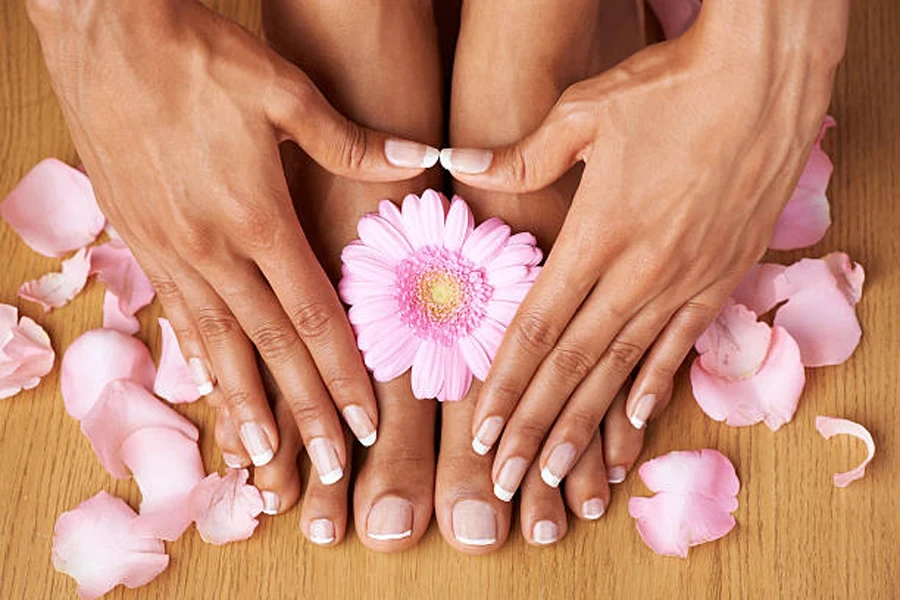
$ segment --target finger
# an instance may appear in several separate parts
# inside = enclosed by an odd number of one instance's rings
[[[270,515],[281,514],[295,505],[300,496],[301,484],[297,458],[302,446],[298,430],[289,407],[278,392],[272,408],[279,432],[280,442],[277,452],[271,461],[264,466],[256,468],[254,474],[254,484],[261,492],[264,507],[263,512]]]
[[[323,546],[329,546],[339,543],[344,537],[347,530],[349,478],[345,477],[335,485],[325,485],[318,478],[313,478],[309,481],[303,502],[300,521],[300,529],[310,542]],[[349,436],[345,436],[345,442],[349,448],[350,442]],[[347,470],[351,466],[349,462],[352,458],[348,459]]]
[[[730,282],[723,282],[708,288],[686,303],[677,311],[653,345],[644,362],[629,395],[626,412],[633,427],[640,429],[665,406],[661,401],[671,389],[673,377],[695,342],[715,318],[732,289]]]
[[[615,484],[623,482],[631,470],[643,446],[644,430],[639,430],[632,427],[625,413],[625,394],[619,394],[604,418],[603,427],[604,456],[607,467],[607,475],[609,483]]]
[[[214,278],[214,285],[224,301],[231,307],[238,322],[256,347],[290,408],[320,479],[328,486],[343,478],[346,453],[342,429],[330,397],[308,352],[274,294],[256,268],[250,265],[233,269],[226,279],[218,275]]]
[[[441,164],[458,180],[475,187],[490,190],[519,193],[536,191],[548,187],[578,162],[586,158],[596,134],[596,120],[588,104],[580,100],[581,89],[577,83],[565,92],[540,126],[533,132],[515,144],[491,150],[464,148],[451,148],[442,150],[440,156]]]
[[[609,506],[610,496],[609,484],[606,475],[602,444],[598,428],[581,457],[569,473],[565,480],[564,493],[568,505],[573,514],[584,520],[596,520],[603,516]]]
[[[346,118],[333,108],[310,79],[293,65],[282,60],[283,71],[267,102],[268,119],[284,134],[292,139],[323,168],[337,175],[365,181],[395,181],[413,178],[424,170],[435,165],[439,157],[439,151],[431,146],[407,140],[364,127]]]
[[[233,419],[224,405],[216,409],[215,434],[216,442],[222,453],[223,460],[228,468],[244,468],[252,463],[242,443]]]

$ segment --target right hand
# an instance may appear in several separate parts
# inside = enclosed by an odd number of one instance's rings
[[[378,428],[376,402],[352,332],[336,294],[311,251],[288,194],[278,150],[279,140],[293,139],[324,168],[339,175],[372,181],[411,179],[436,160],[437,150],[360,127],[335,111],[305,75],[244,30],[196,2],[182,0],[156,0],[149,2],[30,0],[28,12],[38,32],[53,84],[80,157],[92,179],[100,206],[152,280],[185,354],[197,374],[198,383],[217,381],[210,402],[226,410],[244,446],[229,449],[225,462],[266,464],[278,447],[278,435],[255,361],[255,345],[291,407],[305,444],[312,443],[321,460],[313,462],[323,478],[340,477],[347,458],[335,405],[343,412],[357,437],[366,438]]]

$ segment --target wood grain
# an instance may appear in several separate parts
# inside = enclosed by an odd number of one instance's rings
[[[650,429],[643,459],[675,449],[716,447],[733,459],[742,482],[737,529],[724,539],[692,550],[689,561],[655,556],[641,543],[626,510],[627,495],[648,493],[634,474],[617,489],[608,515],[596,524],[572,523],[566,540],[549,550],[527,547],[515,527],[509,543],[499,553],[475,559],[457,554],[443,542],[434,524],[418,547],[401,555],[381,555],[365,550],[353,535],[336,549],[314,549],[297,531],[298,510],[264,523],[251,541],[222,548],[205,545],[193,531],[169,548],[172,566],[153,583],[134,592],[118,588],[110,598],[548,598],[896,598],[900,581],[900,493],[896,435],[900,428],[898,357],[900,349],[900,55],[900,3],[895,0],[854,1],[847,57],[837,76],[832,113],[839,123],[826,142],[836,165],[831,191],[835,224],[823,241],[806,254],[816,256],[834,249],[846,250],[866,267],[868,279],[859,312],[865,334],[861,347],[845,366],[812,370],[796,420],[774,435],[763,426],[733,430],[702,416],[682,374],[674,401],[663,421]],[[57,367],[37,389],[0,402],[0,599],[72,598],[75,584],[50,566],[51,537],[56,516],[103,488],[137,505],[138,492],[132,481],[116,482],[104,472],[75,421],[66,416],[59,393]],[[76,157],[42,63],[37,38],[29,26],[20,1],[4,0],[0,20],[0,192],[4,195],[35,162],[50,155],[74,162]],[[102,286],[94,284],[70,305],[49,315],[15,297],[19,283],[56,267],[57,262],[32,253],[5,224],[0,225],[0,298],[45,325],[60,353],[80,332],[100,325]],[[863,445],[843,436],[825,443],[812,426],[815,414],[841,415],[868,425],[878,444],[877,456],[864,479],[842,490],[832,487],[831,472],[848,469],[864,456]],[[211,412],[198,404],[182,410],[203,428],[202,450],[208,465],[220,466],[213,447]],[[254,2],[219,1],[216,8],[258,32],[258,7]],[[154,332],[149,344],[157,353],[156,306],[141,314],[145,332]],[[788,261],[799,252],[776,257]]]

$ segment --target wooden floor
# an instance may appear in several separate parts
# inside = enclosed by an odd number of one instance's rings
[[[837,166],[831,190],[835,223],[825,239],[807,254],[815,256],[841,248],[865,266],[868,280],[859,312],[865,334],[860,348],[845,366],[812,370],[795,421],[774,434],[763,426],[733,430],[702,416],[682,375],[675,400],[663,420],[650,429],[644,459],[676,449],[717,447],[734,461],[741,480],[739,526],[724,539],[692,550],[689,560],[657,557],[642,544],[625,507],[627,495],[648,493],[635,475],[617,488],[609,513],[598,524],[573,523],[563,542],[547,550],[526,546],[516,528],[507,546],[493,555],[473,559],[454,552],[443,541],[434,524],[418,547],[401,555],[380,555],[364,549],[354,535],[336,549],[320,550],[305,542],[297,530],[298,510],[264,523],[251,541],[222,548],[205,545],[193,530],[169,548],[172,566],[154,582],[138,591],[117,590],[109,597],[178,599],[383,598],[900,598],[900,483],[897,436],[900,431],[900,60],[900,2],[896,0],[853,1],[847,57],[837,76],[832,112],[839,125],[826,142]],[[50,547],[55,517],[103,488],[136,504],[139,496],[133,481],[115,482],[101,467],[75,422],[65,414],[58,388],[58,368],[37,389],[0,402],[0,599],[73,598],[74,583],[51,568]],[[77,160],[41,61],[38,43],[26,20],[21,0],[4,0],[0,18],[0,198],[39,160],[50,155],[72,162]],[[59,355],[81,331],[100,326],[101,286],[94,284],[70,306],[45,316],[37,306],[16,298],[17,285],[50,269],[58,263],[32,253],[5,224],[0,224],[0,302],[12,303],[47,327]],[[866,477],[843,490],[832,487],[831,472],[848,468],[865,456],[862,444],[842,436],[826,443],[812,426],[815,414],[837,415],[860,421],[872,431],[879,449]],[[202,449],[209,467],[221,466],[213,445],[211,412],[198,404],[183,411],[203,429]],[[218,1],[219,9],[257,31],[259,16],[253,2]],[[141,315],[146,332],[159,312],[156,306]],[[158,339],[145,340],[157,351]]]

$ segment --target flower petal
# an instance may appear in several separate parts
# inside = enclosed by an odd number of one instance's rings
[[[421,341],[416,339],[404,328],[399,333],[377,340],[369,350],[364,352],[365,363],[373,372],[375,380],[381,382],[389,381],[399,376],[412,366],[417,351]]]
[[[161,337],[161,351],[159,365],[154,382],[153,391],[157,395],[172,403],[187,403],[195,401],[201,397],[200,392],[181,350],[176,336],[168,319],[159,318]]]
[[[678,37],[691,26],[699,14],[701,6],[701,0],[648,0],[648,3],[659,21],[666,39],[673,39]]]
[[[540,262],[541,257],[541,253],[539,249],[532,246],[521,244],[512,244],[508,243],[496,257],[485,266],[489,272],[516,266],[533,266]]]
[[[443,243],[445,248],[452,251],[457,251],[461,249],[465,241],[474,229],[474,218],[472,213],[466,202],[457,196],[455,196],[452,201],[446,219]]]
[[[41,378],[52,369],[55,359],[55,354],[48,335],[40,326],[28,317],[22,317],[17,324],[18,310],[13,306],[0,303],[0,399],[14,396],[24,389],[31,389],[38,385]]]
[[[398,308],[396,300],[390,296],[380,296],[355,304],[348,310],[348,318],[350,323],[357,326],[387,319],[397,314]]]
[[[140,323],[136,316],[124,314],[121,308],[120,299],[114,294],[107,289],[104,293],[102,309],[102,327],[106,329],[112,329],[128,335],[136,334],[140,329]]]
[[[458,349],[464,359],[466,364],[476,378],[483,382],[486,378],[491,365],[491,360],[486,350],[478,342],[474,336],[468,336],[459,339],[457,343]]]
[[[55,569],[74,578],[78,584],[78,594],[84,600],[97,599],[121,583],[132,589],[147,584],[167,568],[169,560],[161,540],[137,536],[131,530],[131,526],[137,515],[124,501],[101,491],[95,496],[81,503],[74,509],[64,513],[57,519],[54,529],[52,560]]]
[[[833,479],[835,487],[846,487],[852,482],[864,476],[866,467],[875,455],[875,444],[870,432],[860,424],[846,419],[824,416],[816,416],[815,427],[823,437],[828,439],[836,435],[844,434],[853,436],[865,442],[868,451],[866,459],[856,467],[846,472],[834,474]]]
[[[429,245],[442,245],[444,236],[444,223],[445,217],[444,204],[445,200],[435,191],[431,189],[427,189],[423,193],[420,199],[419,206],[419,226]]]
[[[186,511],[196,524],[201,537],[205,542],[215,545],[222,545],[230,542],[248,539],[253,533],[258,524],[257,516],[262,512],[264,506],[259,490],[254,486],[247,483],[249,472],[245,469],[229,469],[223,477],[213,472],[196,486],[188,497]]]
[[[639,475],[646,486],[653,492],[670,492],[680,494],[694,493],[731,502],[736,507],[735,496],[739,493],[740,485],[733,465],[729,459],[716,450],[708,449],[687,451],[674,451],[643,463],[639,470]]]
[[[412,250],[410,244],[406,237],[387,221],[376,214],[368,214],[361,218],[357,227],[360,238],[364,244],[379,251],[394,260],[403,260]]]
[[[84,174],[56,159],[50,158],[42,161],[32,168],[8,195],[0,207],[0,214],[33,250],[46,256],[59,257],[90,244],[104,227],[105,219],[98,206],[89,180]]]
[[[379,202],[378,210],[378,214],[387,221],[409,240],[409,234],[404,227],[402,215],[396,204],[389,200],[385,199]]]
[[[106,283],[108,291],[118,299],[118,308],[120,313],[126,317],[133,317],[137,311],[152,302],[155,292],[149,279],[138,264],[130,249],[121,240],[113,240],[91,249],[91,274],[97,274],[98,279]],[[113,317],[114,322],[122,321]]]
[[[67,349],[62,359],[60,385],[67,412],[79,421],[94,405],[109,382],[118,379],[127,379],[147,389],[152,389],[156,370],[147,347],[137,339],[112,329],[94,329],[86,332],[77,338]]]
[[[730,296],[738,303],[743,305],[758,315],[763,315],[773,308],[779,302],[775,288],[775,279],[787,268],[782,265],[771,263],[758,263],[750,269]]]
[[[422,342],[418,349],[412,365],[411,383],[414,396],[418,399],[428,399],[435,398],[442,388],[444,377],[445,364],[449,358],[449,353],[445,351],[445,347],[435,342],[429,340]]]
[[[458,349],[449,348],[447,361],[445,364],[445,371],[444,382],[441,390],[437,397],[438,401],[458,401],[463,399],[466,395],[470,388],[472,380],[472,373]]]
[[[478,225],[466,240],[461,250],[462,255],[478,265],[486,265],[496,257],[506,244],[510,236],[510,227],[498,218],[490,218]]]
[[[38,303],[42,306],[45,312],[49,312],[54,308],[62,307],[78,294],[86,284],[90,269],[90,254],[86,248],[81,248],[77,253],[68,259],[62,261],[60,272],[53,272],[45,274],[38,279],[23,283],[17,293],[23,299]]]
[[[708,372],[721,377],[736,379],[750,377],[756,372],[765,358],[770,344],[771,330],[767,324],[758,322],[755,313],[729,299],[716,318],[698,339],[695,344],[703,368]]]

